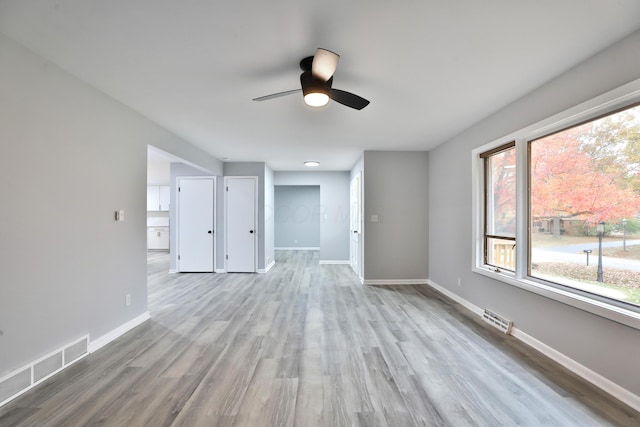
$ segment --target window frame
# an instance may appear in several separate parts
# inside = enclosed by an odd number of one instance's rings
[[[529,142],[557,132],[633,106],[640,103],[640,79],[587,101],[472,150],[472,230],[473,234],[472,255],[472,271],[479,274],[594,314],[640,330],[640,309],[630,304],[609,299],[556,283],[532,277],[529,273],[530,247],[530,197]],[[516,266],[515,271],[498,268],[485,263],[484,255],[486,215],[485,208],[485,156],[489,153],[512,142],[515,141],[516,157]]]
[[[489,234],[487,231],[489,226],[488,221],[488,216],[487,211],[489,207],[489,174],[487,173],[487,167],[491,157],[516,148],[515,141],[511,141],[480,154],[480,158],[483,159],[483,175],[484,185],[483,196],[484,194],[483,203],[484,216],[483,227],[483,261],[485,265],[492,267],[498,271],[502,269],[510,271],[515,271],[502,266],[489,263],[489,245],[488,241],[491,239],[513,241],[515,246],[517,242],[517,229],[514,237],[495,234]]]

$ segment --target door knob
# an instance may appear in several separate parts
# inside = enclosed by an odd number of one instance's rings
[[[248,231],[252,234],[254,233],[254,230],[252,230]]]
[[[212,234],[212,230],[210,230],[209,229],[208,234]]]

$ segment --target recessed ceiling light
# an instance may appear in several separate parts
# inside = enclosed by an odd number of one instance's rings
[[[304,164],[307,167],[316,167],[320,165],[321,164],[317,161],[305,161]]]

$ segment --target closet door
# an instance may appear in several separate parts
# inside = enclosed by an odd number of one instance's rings
[[[257,231],[256,227],[257,221],[257,177],[225,177],[225,183],[226,191],[225,196],[226,218],[225,222],[226,226],[226,272],[256,272]]]
[[[177,213],[178,231],[177,235],[178,259],[178,272],[214,272],[214,178],[183,178],[178,180],[178,208]]]

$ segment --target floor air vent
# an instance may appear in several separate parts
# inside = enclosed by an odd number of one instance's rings
[[[501,316],[486,309],[485,309],[482,316],[483,320],[504,333],[509,334],[511,330],[512,325],[512,321],[508,320]]]

